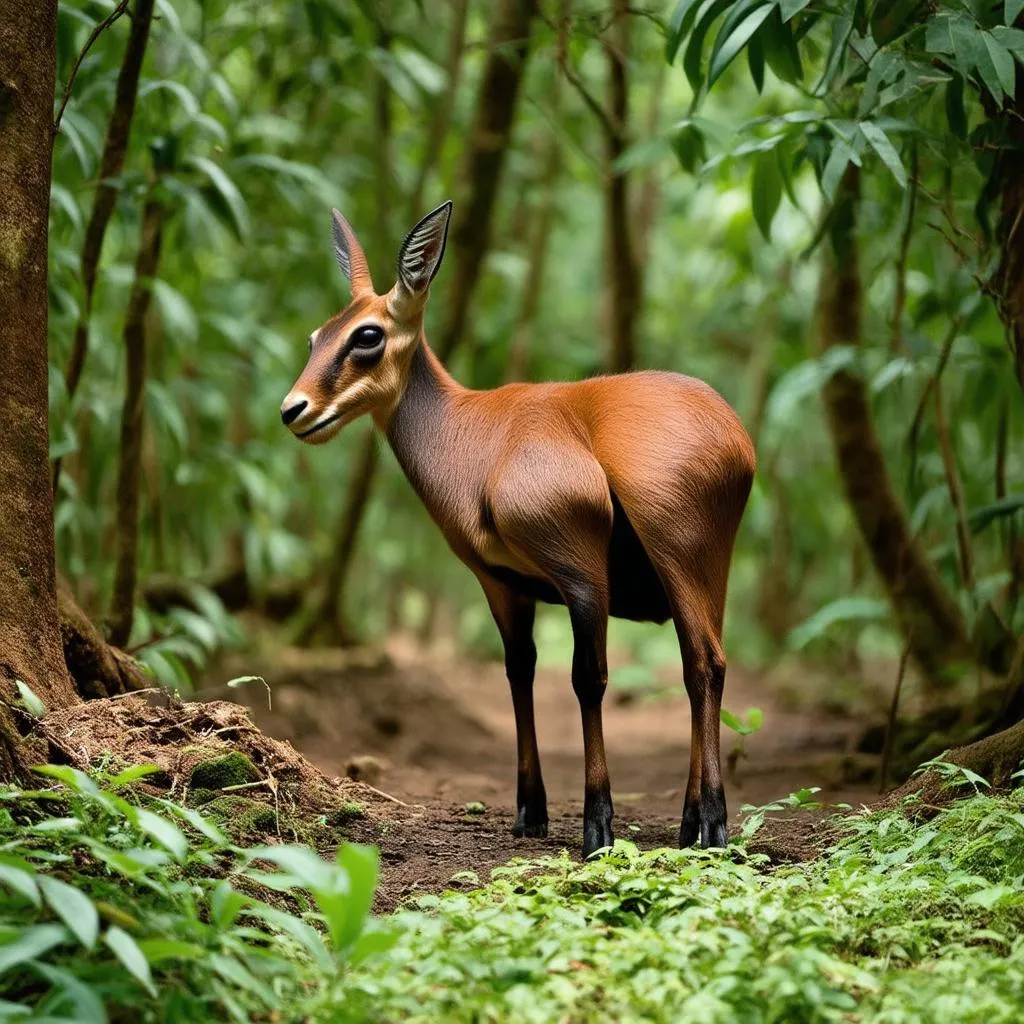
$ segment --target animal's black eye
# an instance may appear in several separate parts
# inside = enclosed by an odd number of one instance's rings
[[[375,348],[384,340],[384,333],[382,329],[375,325],[367,325],[358,329],[352,336],[352,344],[354,348],[361,349],[370,349]]]

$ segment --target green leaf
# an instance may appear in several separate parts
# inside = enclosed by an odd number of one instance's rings
[[[168,960],[175,961],[190,961],[202,959],[209,954],[207,948],[195,944],[178,940],[154,938],[138,940],[137,945],[149,965],[155,965]]]
[[[764,31],[759,34],[764,46],[765,58],[775,74],[783,81],[793,84],[800,82],[803,77],[803,69],[797,45],[792,32],[792,24],[783,24],[777,9],[773,9],[772,15],[766,22]]]
[[[1005,0],[1004,5],[1004,21],[1007,26],[1013,26],[1019,16],[1024,9],[1024,0]]]
[[[992,36],[1002,45],[1015,55],[1018,60],[1024,60],[1024,30],[1016,28],[1010,28],[996,25],[991,31]]]
[[[185,821],[211,842],[218,846],[225,846],[229,844],[227,836],[215,825],[194,809],[168,800],[160,800],[159,802],[167,811],[176,815]]]
[[[727,24],[723,26],[717,37],[712,51],[708,76],[708,88],[712,86],[772,12],[773,8],[769,3],[754,9],[727,37],[726,32],[732,27]]]
[[[671,18],[666,43],[665,58],[668,64],[674,64],[682,40],[686,37],[697,11],[697,7],[701,0],[679,0]]]
[[[29,871],[11,864],[0,862],[0,883],[23,896],[36,906],[40,906],[41,902],[37,884],[33,874]]]
[[[120,789],[138,780],[163,771],[158,764],[140,764],[128,768],[117,774],[106,783],[106,789],[114,791]]]
[[[102,793],[91,778],[85,773],[66,765],[47,765],[34,766],[31,770],[37,774],[53,778],[61,782],[69,788],[83,796],[93,798],[102,798]]]
[[[772,221],[781,201],[783,185],[776,150],[760,153],[755,159],[751,182],[753,215],[760,231],[765,240],[770,242]]]
[[[848,144],[840,140],[835,143],[823,170],[821,178],[821,189],[829,201],[834,201],[838,188],[847,167],[855,155]]]
[[[226,879],[221,879],[214,887],[210,903],[210,921],[220,931],[224,931],[232,926],[246,903],[246,897],[236,891]]]
[[[346,948],[353,944],[362,932],[375,894],[379,871],[379,853],[376,847],[363,844],[343,843],[339,848],[336,855],[337,862],[347,873],[351,885],[347,894],[345,919],[339,930],[332,930],[332,936],[340,949]]]
[[[811,0],[780,0],[779,7],[781,16],[783,23],[788,22],[798,13],[808,6]]]
[[[706,158],[705,138],[700,128],[692,124],[685,124],[676,131],[672,138],[672,147],[681,167],[690,174],[698,171]]]
[[[16,938],[0,947],[0,973],[40,956],[56,946],[68,940],[69,935],[64,926],[52,923],[31,926],[18,930]]]
[[[968,522],[972,533],[976,534],[981,532],[997,519],[1015,514],[1024,509],[1024,493],[1013,493],[995,502],[978,508],[972,509],[968,515]]]
[[[787,642],[791,650],[800,650],[812,642],[825,636],[834,625],[842,623],[884,621],[890,618],[890,611],[888,603],[878,599],[858,597],[845,597],[832,602],[819,609],[801,624],[791,631]]]
[[[1003,92],[1012,99],[1015,95],[1016,69],[1013,55],[988,32],[982,32],[981,36],[983,43],[983,53],[987,60],[979,58],[979,67],[988,85],[988,77],[992,72]]]
[[[94,947],[99,929],[99,917],[95,907],[90,899],[76,888],[52,877],[41,875],[38,879],[38,884],[46,902],[82,944],[90,950]]]
[[[163,846],[180,862],[184,860],[188,850],[188,841],[182,832],[171,822],[148,810],[139,807],[135,812],[135,822],[139,829],[154,839]]]
[[[694,26],[683,59],[683,67],[691,87],[695,93],[699,91],[703,82],[702,63],[702,54],[705,38],[713,22],[733,0],[704,0],[696,16]]]
[[[206,157],[188,156],[183,165],[192,167],[207,177],[216,194],[222,201],[229,216],[229,223],[240,241],[245,241],[250,233],[250,226],[248,210],[244,199],[234,183],[222,168]]]
[[[104,942],[130,974],[144,986],[151,996],[156,997],[157,993],[152,981],[149,964],[134,938],[117,926],[110,926],[104,935]]]
[[[750,41],[746,51],[748,66],[752,80],[759,94],[763,91],[764,75],[765,64],[763,47],[759,39],[755,37]]]
[[[20,697],[20,702],[26,711],[33,717],[37,719],[42,719],[46,714],[47,710],[45,704],[32,690],[25,682],[20,679],[15,679],[15,685]]]
[[[853,19],[850,15],[834,17],[829,51],[826,61],[825,69],[814,90],[816,95],[824,95],[830,88],[843,63],[849,40],[853,30]]]
[[[88,984],[78,978],[68,970],[37,960],[31,963],[31,968],[48,981],[58,990],[61,1003],[70,1003],[74,1013],[73,1020],[75,1024],[108,1024],[108,1018],[101,998]],[[39,1016],[32,1019],[39,1020]]]
[[[907,176],[899,155],[888,138],[875,122],[867,121],[860,123],[861,133],[896,179],[901,188],[905,188],[907,184]]]

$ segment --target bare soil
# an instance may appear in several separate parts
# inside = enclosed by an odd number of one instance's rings
[[[218,680],[260,671],[272,689],[272,709],[261,684],[227,692],[232,699],[245,701],[261,730],[291,744],[344,790],[349,772],[373,785],[360,790],[369,801],[366,816],[344,825],[345,837],[377,844],[382,852],[382,881],[376,909],[389,910],[409,895],[472,882],[451,877],[467,870],[486,880],[490,869],[513,858],[556,854],[565,848],[577,857],[582,831],[583,748],[577,706],[565,671],[539,670],[535,690],[537,725],[551,818],[548,839],[515,839],[510,832],[514,809],[514,728],[503,666],[433,655],[395,641],[383,653],[283,650],[272,656],[232,656],[215,669]],[[759,675],[730,667],[726,690],[726,706],[740,711],[752,705],[764,710],[765,726],[743,742],[743,757],[734,757],[727,790],[733,828],[743,804],[761,805],[808,786],[821,786],[820,800],[857,805],[877,798],[876,785],[867,781],[872,763],[850,751],[863,723],[851,719],[779,707]],[[688,761],[689,711],[685,693],[647,698],[610,692],[606,700],[605,733],[616,811],[616,834],[647,848],[676,844]],[[805,815],[784,816],[760,845],[776,859],[796,859],[812,852],[817,826]],[[723,729],[723,753],[735,751],[736,735]],[[470,804],[483,804],[483,813],[468,813]]]

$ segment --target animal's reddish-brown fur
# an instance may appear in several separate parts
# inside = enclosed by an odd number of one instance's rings
[[[504,641],[518,734],[518,831],[529,835],[546,831],[547,814],[533,722],[532,685],[536,654],[531,635],[536,599],[566,604],[576,637],[572,682],[580,702],[585,742],[584,852],[611,842],[611,801],[599,711],[606,682],[606,630],[609,613],[635,619],[673,620],[679,639],[693,719],[690,768],[680,842],[725,843],[725,805],[721,779],[718,722],[726,666],[720,638],[732,547],[752,482],[755,463],[753,445],[732,409],[711,387],[673,372],[639,372],[566,383],[512,384],[490,391],[471,391],[454,382],[433,354],[423,334],[422,319],[427,287],[442,253],[448,214],[443,206],[419,224],[406,241],[421,261],[399,266],[399,283],[386,296],[375,295],[358,242],[346,224],[335,232],[343,269],[348,259],[356,301],[314,334],[309,363],[283,407],[283,415],[306,403],[289,426],[310,442],[325,440],[356,416],[369,411],[387,437],[412,484],[456,553],[479,578]],[[381,354],[344,356],[353,334],[369,325],[384,332]]]

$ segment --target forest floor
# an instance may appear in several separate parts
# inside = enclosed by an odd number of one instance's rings
[[[549,805],[550,827],[548,839],[515,839],[510,833],[514,808],[514,728],[503,666],[429,654],[396,640],[383,653],[283,649],[269,655],[229,657],[206,678],[224,680],[251,672],[255,663],[272,690],[272,709],[261,685],[227,691],[205,688],[201,696],[246,702],[257,725],[272,737],[288,741],[329,777],[358,776],[377,791],[351,786],[371,799],[362,818],[346,823],[346,837],[378,845],[383,868],[375,909],[387,912],[409,895],[473,882],[452,877],[469,870],[485,881],[491,869],[511,859],[577,851],[582,830],[582,740],[576,704],[566,670],[538,669],[535,691],[537,728]],[[866,777],[872,761],[850,751],[864,723],[849,716],[789,707],[758,674],[730,667],[725,704],[738,713],[751,706],[762,708],[765,726],[744,740],[744,757],[731,759],[727,790],[732,828],[736,827],[742,804],[763,805],[804,787],[821,786],[819,801],[857,805],[877,798],[877,786]],[[646,848],[675,845],[688,762],[690,710],[679,687],[674,692],[648,697],[610,690],[606,699],[605,734],[616,812],[616,834]],[[737,735],[723,728],[723,757],[736,747]]]

